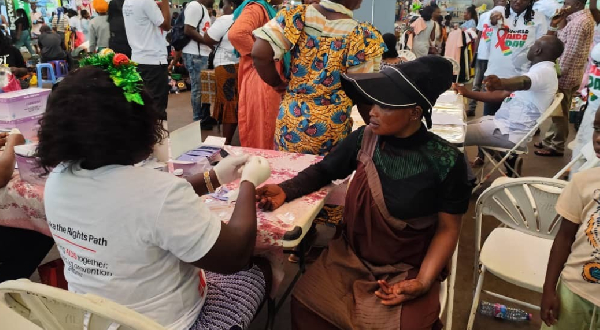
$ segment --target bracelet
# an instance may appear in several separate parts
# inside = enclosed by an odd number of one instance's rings
[[[548,31],[553,32],[557,32],[559,30],[558,27],[554,27],[550,26],[548,27]]]
[[[210,176],[210,172],[209,171],[205,171],[207,172],[204,172],[204,177],[205,183],[209,193],[214,193],[215,191],[215,190],[212,184]]]

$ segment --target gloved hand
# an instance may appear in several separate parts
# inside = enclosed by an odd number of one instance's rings
[[[231,155],[221,160],[213,169],[216,175],[218,180],[221,185],[229,183],[235,181],[241,177],[241,170],[249,159],[249,155],[243,155],[235,156]]]
[[[255,188],[256,187],[265,182],[270,176],[271,172],[270,166],[267,160],[264,157],[254,156],[253,155],[243,168],[242,174],[241,181],[247,181],[254,184]]]

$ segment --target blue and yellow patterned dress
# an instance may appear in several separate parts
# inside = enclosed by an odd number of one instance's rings
[[[292,55],[289,86],[280,107],[275,130],[275,143],[278,150],[292,152],[325,155],[351,132],[352,126],[351,112],[353,103],[342,90],[340,76],[344,73],[366,73],[378,70],[385,47],[381,34],[370,24],[358,22],[352,19],[328,20],[311,4],[281,11],[277,16],[263,27],[254,32],[255,36],[269,42],[274,50],[276,60],[280,60],[285,52],[290,51]],[[351,17],[353,12],[340,5],[327,0],[320,3],[325,10],[340,12]]]

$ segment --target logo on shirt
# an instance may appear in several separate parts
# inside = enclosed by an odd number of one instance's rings
[[[498,29],[497,33],[497,37],[498,41],[495,47],[500,49],[504,56],[508,56],[512,54],[511,48],[522,48],[525,44],[529,34],[529,30],[512,30]]]
[[[591,246],[593,250],[591,256],[594,260],[586,263],[583,265],[582,274],[583,279],[589,283],[600,284],[600,231],[600,189],[597,189],[594,193],[594,199],[597,204],[596,210],[591,214],[586,226],[585,233],[587,237],[587,241]]]
[[[484,24],[483,26],[482,35],[482,39],[487,43],[491,42],[491,37],[493,32],[493,28],[489,25],[488,24]]]

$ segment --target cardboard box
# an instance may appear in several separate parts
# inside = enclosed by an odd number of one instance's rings
[[[5,124],[15,120],[42,114],[46,111],[47,100],[50,93],[50,89],[30,88],[28,89],[0,94],[0,124]]]
[[[21,180],[36,185],[44,186],[47,178],[47,176],[40,176],[45,171],[38,165],[37,160],[34,156],[37,145],[35,144],[31,144],[27,145],[15,146],[15,151],[16,161]]]

